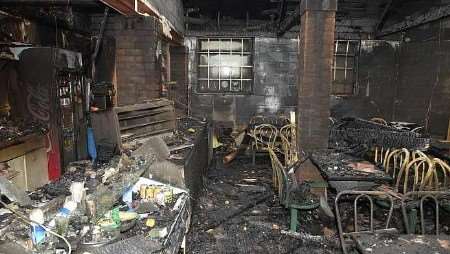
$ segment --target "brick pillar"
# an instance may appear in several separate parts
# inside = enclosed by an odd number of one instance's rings
[[[332,80],[332,72],[331,68],[332,64],[335,32],[335,15],[337,7],[337,0],[303,0],[301,4],[301,23],[299,39],[299,64],[297,120],[298,126],[298,139],[299,149],[310,151],[317,149],[326,148],[328,144],[328,130],[330,110],[329,111],[330,93],[330,87]]]

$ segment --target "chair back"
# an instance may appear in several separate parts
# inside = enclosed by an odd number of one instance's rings
[[[348,252],[346,244],[346,237],[356,234],[374,233],[379,232],[388,231],[394,231],[395,229],[389,227],[393,212],[394,206],[394,199],[389,193],[381,191],[343,191],[338,193],[335,200],[335,210],[340,240],[343,252],[347,254]],[[354,228],[354,232],[344,232],[344,228],[342,224],[342,218],[340,212],[340,208],[339,204],[342,196],[350,197],[354,197],[353,206],[353,211],[354,219],[353,217]],[[374,197],[382,199],[387,199],[390,203],[388,207],[388,215],[384,224],[383,228],[375,229],[374,220],[374,203],[373,199]],[[363,231],[359,229],[358,214],[358,205],[361,199],[367,199],[369,203],[369,230],[363,230]]]
[[[435,224],[435,234],[438,235],[440,234],[440,212],[439,210],[443,200],[450,201],[450,191],[412,191],[404,194],[401,200],[401,205],[404,223],[408,234],[412,234],[416,233],[415,226],[410,219],[408,215],[408,209],[419,207],[420,219],[420,234],[426,234],[425,222],[425,218],[424,203],[427,199],[431,200],[434,204]]]
[[[409,191],[414,191],[418,190],[422,191],[427,189],[438,190],[439,182],[437,175],[434,170],[432,161],[427,157],[421,156],[416,158],[411,161],[403,168],[401,168],[397,176],[395,190],[405,193]],[[408,182],[413,179],[412,183]],[[399,186],[402,182],[403,186]]]
[[[410,160],[410,153],[408,149],[404,148],[400,149],[397,149],[390,151],[388,155],[386,160],[384,161],[383,166],[385,170],[386,173],[391,175],[394,180],[397,176],[397,172],[406,167]],[[392,168],[392,173],[391,171]]]
[[[287,200],[288,196],[287,196],[289,189],[289,177],[286,171],[285,172],[285,168],[278,158],[277,155],[274,150],[269,148],[269,154],[272,162],[273,178],[274,185],[277,189],[279,198],[281,203],[284,204]]]
[[[278,132],[277,128],[270,124],[261,124],[256,126],[255,126],[253,130],[253,136],[255,141],[255,145],[256,149],[261,150],[263,149],[266,150],[269,148],[274,149],[275,142],[277,138]]]
[[[281,139],[282,153],[283,151],[285,162],[285,166],[290,166],[297,162],[299,158],[298,157],[297,145],[296,134],[296,128],[294,124],[289,124],[282,127],[279,132],[279,135]]]

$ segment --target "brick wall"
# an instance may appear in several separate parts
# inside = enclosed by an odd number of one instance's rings
[[[157,46],[161,30],[159,22],[156,22],[155,17],[135,17],[109,16],[105,30],[105,36],[110,36],[116,39],[116,57],[115,61],[117,98],[118,105],[127,105],[140,103],[153,98],[158,98],[160,94],[161,67],[157,58]],[[92,30],[97,34],[100,27],[102,16],[92,16]]]
[[[174,101],[176,110],[178,115],[182,115],[187,113],[188,97],[188,92],[187,69],[187,49],[183,46],[175,46],[170,48],[171,74],[171,81],[176,81],[176,85],[170,85],[169,98]]]

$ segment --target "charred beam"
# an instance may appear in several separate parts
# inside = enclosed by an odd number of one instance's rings
[[[287,0],[282,0],[280,3],[278,17],[278,28],[280,28],[281,23],[285,18],[287,6]]]
[[[79,34],[85,36],[90,36],[91,33],[83,17],[81,16],[74,15],[72,20],[68,19],[62,15],[60,15],[48,12],[36,12],[35,8],[28,6],[23,8],[3,7],[0,11],[2,12],[10,14],[9,15],[21,18],[25,20],[33,21],[39,24],[53,28],[57,27],[59,29],[71,31]]]
[[[76,6],[97,7],[102,5],[96,0],[73,0],[69,1],[65,0],[3,0],[1,1],[0,2],[0,6],[16,6],[20,5],[35,6]]]
[[[380,18],[375,27],[374,32],[377,33],[382,27],[392,5],[393,1],[394,0],[390,0],[386,5]]]
[[[287,32],[293,27],[296,25],[298,25],[300,22],[301,5],[298,5],[294,12],[281,22],[277,32],[277,36],[280,37],[284,35]]]
[[[407,17],[401,22],[381,30],[380,32],[376,34],[376,37],[380,37],[399,32],[421,25],[441,19],[445,17],[450,16],[450,5],[446,5],[444,6],[431,8],[428,12],[424,13],[417,13]]]

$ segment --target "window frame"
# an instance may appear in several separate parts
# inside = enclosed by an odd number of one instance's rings
[[[359,90],[358,73],[360,49],[361,45],[360,40],[345,40],[339,39],[335,41],[333,53],[332,72],[332,82],[330,91],[331,95],[336,96],[344,97],[357,95]],[[346,79],[348,71],[352,71],[353,75],[353,80],[351,83],[341,82],[336,81],[336,71],[344,69],[344,75]],[[337,93],[334,90],[336,84],[343,86],[344,91],[346,86],[352,85],[351,92],[347,92]],[[339,43],[346,43],[346,48],[345,53],[338,53]],[[345,57],[345,62],[344,67],[337,66],[337,59],[341,57]],[[353,55],[349,53],[349,47],[351,43],[355,44]],[[349,69],[348,64],[350,58],[354,59],[353,60],[353,66]]]
[[[240,95],[246,95],[253,94],[254,89],[255,71],[254,73],[255,68],[254,64],[255,52],[254,48],[255,44],[255,41],[253,37],[219,36],[209,36],[207,37],[197,37],[196,57],[197,81],[195,90],[197,94],[211,94]],[[231,73],[229,78],[225,79],[221,79],[220,74],[220,68],[224,66],[221,61],[223,55],[238,56],[242,57],[246,56],[250,56],[250,65],[245,65],[241,62],[238,67],[230,67],[233,68],[239,68],[240,75],[240,79],[232,78]],[[209,50],[211,49],[203,50],[201,48],[201,41],[210,41],[212,40],[228,40],[230,43],[235,40],[241,40],[241,50],[238,54],[238,51],[234,52],[231,48],[227,52],[222,51],[220,46],[218,50]],[[208,88],[211,81],[217,81],[219,86],[217,91],[205,90],[200,89],[200,81],[208,81]],[[210,67],[219,68],[219,78],[210,78]],[[211,54],[217,54],[219,57],[219,65],[214,65],[210,64]],[[232,82],[237,80],[240,82],[240,87],[239,91],[232,91]],[[207,68],[208,78],[200,78],[200,70],[203,68]],[[221,90],[221,81],[229,81],[229,90]],[[251,70],[250,78],[243,78],[243,71],[241,70],[247,68]],[[250,51],[244,51],[244,40],[250,41]],[[207,54],[207,65],[201,65],[201,55]],[[249,82],[249,88],[245,90],[243,82]]]

